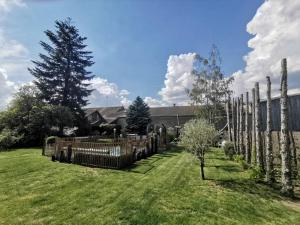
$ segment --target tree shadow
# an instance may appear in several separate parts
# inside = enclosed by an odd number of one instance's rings
[[[225,179],[206,179],[209,180],[214,181],[216,185],[220,186],[223,188],[228,189],[232,191],[242,193],[240,194],[253,195],[264,199],[287,200],[292,201],[295,203],[300,204],[300,193],[295,193],[295,197],[292,198],[284,196],[280,191],[281,187],[279,183],[275,183],[272,185],[267,184],[266,182],[253,180],[254,179],[240,179],[229,178]]]

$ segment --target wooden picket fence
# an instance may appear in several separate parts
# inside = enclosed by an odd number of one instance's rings
[[[139,158],[142,158],[157,153],[158,149],[164,146],[159,146],[159,142],[157,138],[149,137],[149,138],[138,140],[128,139],[112,140],[108,142],[103,142],[94,140],[94,142],[90,142],[91,138],[56,138],[54,143],[50,144],[46,143],[44,150],[44,155],[52,156],[53,160],[58,160],[61,162],[67,162],[86,166],[108,168],[119,169],[130,165]]]

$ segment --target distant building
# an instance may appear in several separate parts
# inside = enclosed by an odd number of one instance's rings
[[[150,108],[150,112],[152,123],[153,125],[162,126],[162,124],[167,128],[182,127],[186,122],[195,117],[195,106],[171,106],[169,107],[156,107]],[[85,109],[86,116],[91,125],[95,128],[100,126],[102,124],[114,124],[119,125],[123,128],[127,127],[126,126],[126,109],[122,106],[118,106],[114,107],[105,107],[89,108]]]

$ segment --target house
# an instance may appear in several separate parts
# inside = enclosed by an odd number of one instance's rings
[[[150,108],[150,112],[152,123],[153,125],[162,126],[162,124],[167,128],[182,127],[186,122],[195,117],[195,106],[174,106],[176,105],[168,107],[154,107]],[[96,129],[98,127],[102,124],[113,124],[118,125],[122,128],[126,128],[126,109],[122,106],[117,106],[115,107],[106,107],[88,108],[85,110],[86,116],[91,125]]]

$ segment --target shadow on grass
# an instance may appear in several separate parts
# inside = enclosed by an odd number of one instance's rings
[[[262,181],[258,181],[251,179],[236,179],[232,178],[218,179],[207,178],[206,180],[214,181],[216,185],[220,186],[223,188],[228,189],[231,191],[238,192],[242,194],[251,195],[257,196],[257,197],[269,200],[271,199],[276,200],[288,200],[298,204],[300,204],[300,198],[299,193],[295,193],[295,197],[291,198],[282,195],[280,191],[281,187],[279,183],[275,183],[271,186],[266,183],[267,182]]]
[[[161,152],[153,155],[145,159],[141,159],[140,161],[137,161],[130,166],[126,168],[122,169],[124,171],[138,173],[145,174],[157,166],[156,163],[158,161],[164,158],[169,157],[173,157],[177,155],[179,153],[183,151],[183,149],[179,147],[172,147],[172,149]]]

